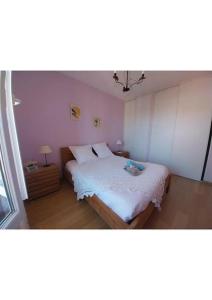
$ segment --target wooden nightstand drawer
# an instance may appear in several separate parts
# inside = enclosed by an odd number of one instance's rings
[[[25,173],[25,177],[28,194],[28,199],[35,199],[42,196],[49,194],[49,193],[57,191],[60,187],[60,180],[59,171],[56,165],[53,164],[47,167],[41,167],[37,170],[33,171],[29,173]]]
[[[129,152],[127,151],[116,151],[112,153],[116,154],[115,155],[127,158],[129,158]]]
[[[53,180],[58,177],[59,177],[59,173],[54,172],[56,173],[41,175],[42,174],[35,174],[35,176],[33,176],[27,177],[26,175],[26,179],[28,184],[35,183],[44,182]]]

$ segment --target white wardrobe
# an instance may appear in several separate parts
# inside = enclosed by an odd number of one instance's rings
[[[193,179],[200,180],[201,178],[208,140],[212,115],[212,77],[195,79],[175,87],[164,90],[154,94],[138,98],[125,104],[124,144],[126,150],[129,150],[132,158],[141,161],[148,161],[163,164],[169,167],[172,173]]]

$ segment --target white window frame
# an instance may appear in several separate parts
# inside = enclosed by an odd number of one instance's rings
[[[2,224],[1,223],[1,228],[27,228],[27,223],[23,204],[23,200],[27,198],[27,193],[24,176],[22,164],[18,142],[14,116],[13,105],[12,93],[11,80],[11,72],[9,71],[4,72],[0,71],[0,77],[1,83],[4,81],[6,86],[1,85],[1,88],[5,88],[5,97],[0,98],[0,130],[1,150],[1,154],[3,162],[4,172],[4,176],[7,182],[7,188],[9,188],[9,195],[10,193],[14,209],[12,213],[11,212]],[[0,96],[2,96],[2,91]]]
[[[10,136],[13,154],[14,161],[18,180],[20,190],[21,194],[22,200],[24,200],[28,198],[24,175],[23,171],[22,160],[21,158],[19,146],[17,134],[15,122],[14,113],[13,97],[12,90],[12,76],[11,71],[7,71],[6,73],[5,84],[5,89],[7,101],[6,114],[7,112],[8,125]]]

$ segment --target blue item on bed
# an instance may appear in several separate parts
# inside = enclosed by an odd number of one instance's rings
[[[141,164],[137,163],[131,160],[128,160],[127,163],[127,167],[134,167],[138,169],[140,171],[142,171],[146,168]]]
[[[137,176],[141,174],[143,172],[141,171],[135,167],[131,166],[132,167],[125,166],[124,169],[125,170],[129,173],[134,176]]]

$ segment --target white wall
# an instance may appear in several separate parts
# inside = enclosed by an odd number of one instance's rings
[[[193,179],[200,180],[205,157],[212,115],[212,77],[192,80],[184,83],[176,87],[161,91],[152,95],[146,96],[127,103],[125,107],[125,127],[124,131],[125,145],[125,149],[129,150],[132,158],[143,161],[148,160],[156,163],[160,163],[168,166],[173,173]]]

